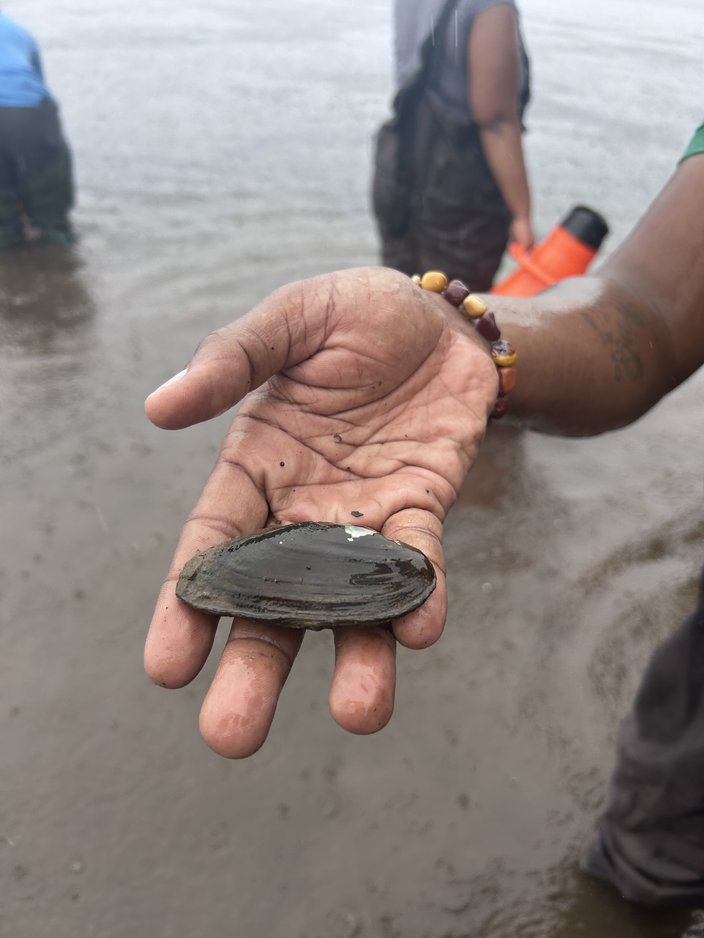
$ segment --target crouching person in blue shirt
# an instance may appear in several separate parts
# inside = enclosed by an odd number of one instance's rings
[[[75,240],[68,216],[74,200],[71,153],[63,136],[57,105],[45,85],[37,43],[25,29],[0,12],[0,248],[20,243],[28,237],[54,243],[70,244]]]

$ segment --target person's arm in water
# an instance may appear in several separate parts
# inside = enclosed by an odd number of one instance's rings
[[[469,33],[467,56],[469,65],[468,84],[468,97],[472,115],[479,129],[480,141],[488,164],[512,216],[510,237],[528,251],[533,245],[534,237],[531,219],[531,199],[522,143],[522,130],[518,101],[521,78],[516,9],[507,4],[497,4],[478,14]]]
[[[350,522],[350,509],[362,512],[364,525],[423,549],[437,568],[438,586],[424,606],[384,628],[335,633],[335,669],[328,704],[339,725],[355,733],[372,733],[387,724],[393,710],[396,641],[418,650],[435,642],[442,632],[446,611],[442,525],[477,454],[497,392],[497,375],[486,344],[443,297],[416,288],[408,278],[389,270],[373,268],[326,275],[282,288],[242,318],[206,339],[184,373],[152,394],[146,404],[148,417],[159,427],[178,429],[216,416],[246,397],[223,444],[219,460],[183,530],[153,617],[145,651],[145,666],[152,679],[165,687],[180,687],[196,676],[211,650],[217,619],[189,608],[175,597],[175,582],[184,564],[195,552],[272,523],[305,520]],[[704,363],[704,155],[687,159],[625,243],[595,275],[569,281],[531,299],[488,298],[501,327],[519,351],[519,386],[509,397],[515,413],[526,422],[558,432],[597,432],[632,421]],[[265,740],[279,695],[302,640],[298,632],[237,619],[201,711],[201,733],[214,750],[231,757],[251,755]]]

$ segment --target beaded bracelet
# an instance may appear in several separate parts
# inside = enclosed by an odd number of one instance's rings
[[[517,385],[517,372],[515,366],[518,356],[510,344],[501,338],[501,333],[494,316],[480,297],[471,293],[469,289],[461,280],[455,279],[448,282],[447,276],[439,271],[429,271],[422,275],[415,275],[410,279],[422,288],[440,294],[461,312],[490,344],[491,355],[498,372],[499,382],[498,396],[490,416],[495,419],[502,417],[509,408],[507,396]]]

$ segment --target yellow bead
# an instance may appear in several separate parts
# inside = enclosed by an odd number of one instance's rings
[[[496,366],[501,368],[514,365],[518,359],[517,353],[512,350],[508,352],[500,352],[492,348],[491,350],[492,358]]]
[[[411,279],[413,283],[419,286],[421,285],[421,279],[420,275],[416,274],[415,274],[413,275],[412,275]]]
[[[449,282],[447,277],[443,272],[437,271],[428,271],[422,276],[420,284],[422,288],[430,291],[439,293],[443,291],[447,288]]]
[[[487,310],[487,305],[482,299],[475,294],[470,294],[463,300],[462,307],[465,314],[471,318],[480,318]]]

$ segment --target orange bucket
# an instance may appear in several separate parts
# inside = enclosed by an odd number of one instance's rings
[[[608,232],[608,225],[600,214],[585,206],[574,206],[563,221],[554,227],[542,242],[527,253],[515,243],[509,245],[509,252],[519,266],[492,289],[490,293],[514,296],[529,296],[564,278],[579,275],[585,272],[599,249],[604,238]]]

